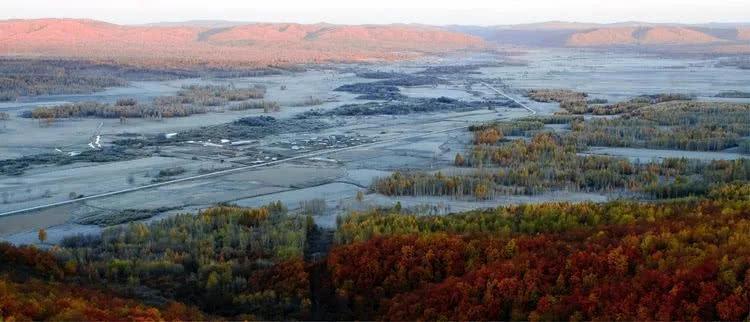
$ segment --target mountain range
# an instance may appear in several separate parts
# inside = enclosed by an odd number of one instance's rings
[[[715,24],[693,25],[629,22],[606,24],[551,22],[519,25],[477,26],[430,26],[411,24],[377,25],[354,25],[275,23],[254,23],[227,21],[195,21],[160,23],[145,25],[120,25],[85,19],[0,20],[0,55],[11,56],[81,58],[141,65],[182,66],[188,65],[231,66],[243,65],[255,66],[344,61],[396,60],[413,58],[425,55],[467,50],[482,50],[498,46],[573,47],[595,47],[599,48],[624,47],[668,48],[672,50],[708,53],[750,53],[750,24]]]
[[[210,65],[214,66],[231,65],[257,65],[305,63],[332,61],[392,60],[416,57],[421,55],[459,50],[484,48],[487,44],[479,37],[428,26],[406,25],[345,25],[278,23],[224,24],[211,23],[150,25],[142,26],[117,25],[93,20],[69,19],[39,19],[35,20],[14,20],[0,21],[0,55],[43,56],[86,58],[137,64]]]
[[[750,24],[703,24],[695,25],[635,22],[626,22],[606,24],[559,22],[540,23],[519,25],[506,25],[485,27],[469,26],[448,26],[449,30],[475,35],[493,43],[507,45],[550,47],[668,47],[674,50],[678,50],[698,52],[727,52],[729,48],[740,49],[750,46]]]

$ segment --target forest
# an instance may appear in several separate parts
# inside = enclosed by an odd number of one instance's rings
[[[229,107],[230,110],[259,109],[268,109],[279,110],[279,105],[274,102],[247,101],[253,99],[263,99],[266,90],[264,86],[257,85],[247,88],[236,88],[232,86],[210,85],[190,85],[182,88],[176,95],[156,97],[152,103],[143,103],[131,98],[118,99],[114,104],[91,102],[85,102],[71,103],[49,107],[38,107],[21,115],[23,117],[45,120],[51,120],[63,118],[95,117],[100,118],[154,118],[183,117],[195,114],[207,113],[210,107],[218,107],[230,102],[242,102]]]
[[[750,275],[749,203],[747,186],[732,185],[711,191],[711,199],[695,199],[649,204],[621,201],[600,204],[586,203],[579,204],[559,203],[515,206],[444,216],[407,215],[384,211],[356,214],[340,221],[336,235],[339,244],[330,253],[327,263],[339,301],[344,303],[352,316],[392,320],[742,320],[748,315]]]
[[[184,70],[135,67],[80,60],[4,58],[0,62],[0,101],[10,101],[22,96],[30,96],[64,94],[76,94],[89,93],[103,90],[108,87],[125,86],[131,81],[140,80],[162,80],[189,77],[196,77],[197,73]]]
[[[674,198],[706,194],[714,184],[750,181],[750,163],[748,159],[706,161],[682,158],[668,158],[647,162],[638,162],[625,158],[587,154],[589,147],[595,146],[707,151],[720,151],[736,147],[739,153],[750,151],[750,105],[745,104],[669,101],[641,107],[614,118],[597,118],[585,119],[579,115],[559,115],[532,117],[512,122],[492,122],[468,128],[473,137],[470,145],[464,153],[458,152],[453,160],[457,170],[431,172],[415,171],[395,172],[389,176],[374,179],[370,190],[390,196],[412,196],[427,195],[484,200],[507,195],[533,195],[559,190],[604,193],[609,195],[650,199]],[[563,130],[547,127],[550,125],[564,125]]]
[[[140,314],[165,314],[190,313],[194,316],[203,316],[202,310],[213,316],[237,319],[301,319],[310,310],[309,281],[302,258],[308,231],[313,228],[309,218],[287,216],[285,207],[279,201],[260,208],[243,208],[224,206],[206,209],[197,215],[183,214],[149,224],[137,222],[113,227],[96,236],[91,235],[70,237],[62,241],[60,245],[41,251],[34,248],[16,248],[4,243],[0,255],[5,268],[23,270],[17,274],[19,279],[26,278],[33,283],[46,280],[56,283],[72,283],[83,289],[91,289],[92,296],[105,297],[107,293],[115,293],[125,298],[106,315],[133,320]],[[17,296],[17,301],[36,301],[23,295],[24,286],[8,277],[6,288],[0,288],[0,293],[7,292],[12,295],[7,304],[0,299],[0,317],[38,317],[53,320],[54,316],[35,315],[9,302]],[[84,310],[70,319],[83,316],[82,320],[97,320],[96,310],[107,310],[107,305],[94,303],[90,311]],[[80,296],[63,290],[59,292],[60,301],[80,301]],[[38,277],[26,276],[29,269],[44,275]],[[51,284],[47,287],[55,289],[67,284]],[[180,319],[179,315],[172,318],[167,315],[163,319]],[[140,304],[126,298],[139,299]],[[107,290],[97,290],[106,285]]]
[[[271,319],[303,314],[309,305],[309,289],[304,264],[301,260],[310,223],[303,217],[289,217],[281,203],[274,203],[263,208],[251,209],[223,206],[203,210],[199,215],[179,215],[150,224],[134,223],[109,229],[95,238],[84,236],[69,238],[62,242],[62,247],[53,252],[58,259],[95,284],[117,284],[121,292],[157,303],[173,300],[189,303],[213,314],[242,318],[258,315]]]
[[[692,159],[672,158],[646,163],[636,163],[624,158],[615,158],[607,156],[578,155],[575,144],[563,144],[560,136],[550,133],[539,133],[529,141],[519,139],[496,147],[482,146],[475,147],[467,156],[456,154],[455,166],[468,167],[474,171],[449,174],[438,172],[395,172],[389,176],[378,178],[372,183],[371,190],[382,194],[411,196],[426,195],[459,197],[470,196],[479,199],[488,199],[504,195],[532,195],[557,190],[617,193],[650,198],[671,198],[705,194],[713,184],[750,181],[750,161],[744,158],[730,161],[703,161]],[[486,134],[481,134],[482,140],[494,140],[495,136],[488,139]]]
[[[750,184],[727,184],[713,189],[705,196],[661,202],[616,201],[604,203],[550,203],[510,206],[439,216],[414,213],[401,208],[373,209],[339,218],[332,248],[322,260],[306,260],[305,252],[317,230],[310,217],[290,215],[279,201],[258,209],[221,205],[193,215],[186,214],[146,223],[134,223],[105,230],[101,235],[69,238],[59,245],[43,249],[0,244],[0,270],[0,315],[6,320],[216,319],[461,320],[741,320],[747,318],[750,306]]]
[[[612,104],[606,104],[607,100],[593,99],[588,99],[588,94],[565,89],[535,89],[527,91],[526,96],[535,101],[540,102],[554,102],[559,103],[560,107],[568,113],[573,114],[613,115],[631,112],[650,105],[673,101],[689,101],[693,99],[690,95],[671,93],[666,93],[650,95],[643,95],[637,96],[625,101]]]
[[[113,76],[100,76],[112,74],[106,73],[97,75],[80,71],[79,68],[95,68],[92,64],[61,61],[41,61],[14,59],[0,59],[0,101],[11,101],[20,96],[30,96],[54,94],[88,93],[114,86],[123,86],[128,83],[124,78]]]
[[[662,103],[640,108],[625,116],[609,119],[595,119],[584,122],[576,122],[571,124],[574,139],[583,144],[594,146],[609,146],[702,151],[718,151],[738,146],[750,133],[750,104],[714,103],[682,101]]]
[[[95,61],[68,59],[1,58],[0,64],[0,101],[11,101],[21,97],[28,96],[90,93],[103,90],[109,87],[127,86],[131,81],[148,81],[203,77],[232,78],[281,74],[284,69],[273,65],[266,68],[208,68],[200,66],[192,66],[188,68],[150,67],[139,67],[103,61]]]
[[[0,268],[0,319],[6,321],[99,321],[130,320],[155,321],[160,320],[203,320],[209,317],[196,308],[172,301],[166,302],[158,306],[146,304],[143,301],[122,296],[98,286],[90,285],[79,285],[73,266],[62,263],[51,253],[32,247],[15,247],[5,243],[0,243],[0,260],[3,264]]]

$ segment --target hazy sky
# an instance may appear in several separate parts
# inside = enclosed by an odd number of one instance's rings
[[[324,22],[346,24],[403,23],[492,25],[511,24],[556,20],[586,22],[607,22],[632,21],[698,23],[713,22],[750,22],[750,0],[462,0],[456,1],[364,0],[315,0],[301,1],[279,0],[109,0],[0,0],[0,19],[56,17],[87,18],[125,24],[134,24],[167,21],[196,20],[225,20],[271,22],[296,22],[305,23]]]

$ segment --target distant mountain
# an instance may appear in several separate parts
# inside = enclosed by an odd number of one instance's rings
[[[626,45],[635,44],[637,41],[634,35],[636,28],[632,27],[616,27],[612,28],[600,28],[587,31],[582,31],[571,34],[564,43],[569,46],[601,46]]]
[[[658,24],[644,22],[632,21],[613,23],[606,24],[598,23],[564,22],[566,21],[548,21],[550,22],[531,23],[527,24],[505,25],[496,26],[496,28],[501,29],[524,30],[581,30],[603,28],[628,27],[637,27],[654,26]]]
[[[727,23],[694,25],[636,22],[625,22],[608,24],[578,23],[553,21],[542,23],[485,27],[467,26],[450,26],[449,29],[478,36],[490,42],[502,45],[533,46],[540,47],[668,47],[672,50],[680,51],[715,52],[743,52],[750,44],[750,26],[741,23],[731,24]]]
[[[214,28],[221,28],[232,27],[242,25],[251,24],[252,22],[231,21],[223,20],[190,20],[186,21],[162,22],[144,24],[139,26],[154,27],[191,27]]]
[[[0,21],[0,55],[24,55],[87,58],[145,65],[152,64],[183,66],[188,65],[236,65],[259,66],[273,64],[309,63],[328,61],[388,60],[410,58],[426,54],[483,48],[488,45],[479,37],[432,27],[413,25],[373,25],[361,26],[316,24],[312,25],[296,24],[254,23],[250,24],[218,22],[168,23],[140,26],[125,26],[90,20],[70,19],[41,19],[37,20],[14,20]]]
[[[716,43],[726,41],[706,33],[693,29],[682,27],[661,27],[627,27],[601,28],[588,31],[577,32],[569,37],[566,44],[575,47],[616,46],[621,45],[690,45]]]
[[[745,27],[747,28],[738,28],[738,33],[737,38],[741,40],[743,40],[750,41],[750,27]]]
[[[492,44],[541,47],[624,47],[665,48],[680,52],[750,53],[750,24],[704,24],[700,25],[656,24],[644,22],[627,22],[608,24],[553,22],[507,26],[457,26],[437,27],[411,24],[383,25],[351,25],[276,23],[253,23],[207,20],[203,21],[170,22],[133,26],[113,24],[99,21],[79,19],[40,19],[36,20],[0,20],[0,55],[83,58],[139,65],[184,66],[200,65],[217,66],[260,66],[339,61],[396,60],[461,50],[485,49]]]

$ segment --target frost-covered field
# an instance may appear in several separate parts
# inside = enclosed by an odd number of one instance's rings
[[[445,111],[403,115],[325,116],[318,119],[329,125],[321,129],[277,133],[231,145],[238,137],[218,137],[209,144],[176,140],[159,147],[149,146],[150,154],[130,160],[93,163],[53,164],[34,166],[17,176],[0,175],[1,212],[69,200],[73,194],[87,196],[151,184],[164,171],[181,170],[163,179],[170,180],[292,157],[324,149],[333,149],[368,143],[365,146],[226,175],[204,178],[0,218],[0,238],[19,243],[33,242],[36,229],[47,228],[52,242],[70,234],[96,232],[99,227],[77,224],[81,219],[107,211],[114,215],[129,209],[157,209],[155,219],[181,212],[191,212],[223,202],[255,207],[278,199],[297,212],[301,202],[313,199],[324,199],[327,205],[325,214],[314,219],[324,227],[334,226],[336,215],[373,206],[391,206],[399,201],[405,208],[439,204],[441,213],[525,202],[607,200],[609,196],[593,193],[552,192],[533,196],[512,196],[483,201],[430,197],[388,197],[369,192],[362,201],[355,200],[357,191],[366,192],[373,179],[400,170],[451,171],[455,153],[464,152],[471,138],[466,131],[436,132],[494,120],[513,120],[530,114],[522,108],[496,107],[457,112]],[[143,136],[181,132],[205,126],[225,124],[249,116],[269,115],[279,120],[291,119],[311,109],[329,110],[343,105],[367,103],[356,94],[333,90],[341,85],[378,81],[357,76],[356,70],[420,73],[428,67],[496,63],[504,57],[476,54],[379,65],[339,65],[280,75],[227,79],[189,79],[154,82],[133,82],[130,87],[114,88],[94,94],[22,98],[18,102],[0,103],[0,110],[11,114],[11,119],[0,125],[0,160],[53,152],[58,148],[68,151],[84,151],[101,123],[101,144],[107,148],[122,133]],[[591,93],[591,97],[619,101],[640,94],[672,92],[693,94],[706,99],[721,91],[741,89],[750,82],[750,74],[738,70],[716,67],[713,60],[675,59],[627,54],[604,54],[575,50],[530,52],[514,59],[526,61],[526,66],[512,65],[478,68],[476,72],[439,74],[447,82],[436,86],[399,86],[400,93],[409,98],[439,98],[486,101],[498,99],[495,94],[477,82],[491,82],[541,114],[551,114],[559,110],[557,104],[531,102],[522,96],[522,90],[532,88],[567,88]],[[226,111],[157,120],[131,119],[124,123],[117,119],[81,118],[58,120],[49,125],[14,115],[38,106],[91,100],[110,103],[124,97],[147,101],[159,96],[172,95],[188,84],[219,84],[243,87],[262,85],[268,89],[264,100],[279,102],[281,111],[264,114],[262,110]],[[593,148],[587,153],[626,157],[644,162],[669,156],[703,159],[734,159],[742,156],[731,152],[694,152],[615,148]],[[304,106],[303,101],[318,100],[320,105]],[[328,145],[311,145],[325,138]],[[435,131],[434,135],[415,137],[411,136]],[[388,143],[370,144],[384,140]]]

